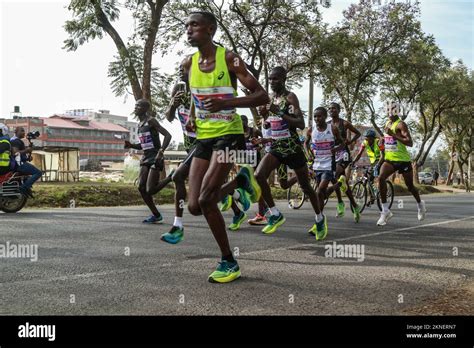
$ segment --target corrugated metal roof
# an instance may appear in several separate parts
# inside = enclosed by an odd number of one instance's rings
[[[78,123],[72,120],[76,118],[64,117],[57,115],[51,116],[53,117],[43,119],[46,126],[58,128],[84,129],[97,130],[109,131],[118,132],[128,132],[130,131],[122,126],[111,123],[105,122],[99,122],[92,120],[88,121],[88,126],[81,125]],[[87,118],[77,118],[77,121],[87,121]]]

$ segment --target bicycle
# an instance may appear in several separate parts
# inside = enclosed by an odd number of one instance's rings
[[[297,209],[301,208],[304,203],[308,198],[301,188],[301,186],[297,183],[293,184],[287,191],[287,199],[289,208],[297,210]],[[315,192],[317,190],[318,186],[315,173],[312,168],[312,164],[310,162],[309,167],[309,178],[312,186]],[[326,197],[324,204],[325,206],[327,204],[329,197]]]
[[[357,204],[360,208],[360,212],[362,213],[366,206],[370,207],[376,200],[379,211],[382,211],[382,204],[379,190],[374,184],[374,178],[372,168],[371,166],[365,166],[360,169],[365,169],[364,174],[362,178],[357,180],[353,186],[352,190],[354,198]],[[394,189],[393,185],[391,181],[387,180],[387,201],[389,204],[389,210],[393,204],[394,196]],[[367,203],[368,195],[370,194],[371,199]],[[351,204],[351,209],[353,212],[353,208]],[[358,166],[353,168],[358,169]]]

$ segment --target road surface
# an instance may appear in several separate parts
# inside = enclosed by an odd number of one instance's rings
[[[26,210],[14,215],[0,214],[0,244],[38,245],[37,262],[24,258],[0,258],[0,315],[300,315],[387,315],[400,314],[413,307],[419,307],[449,291],[470,283],[474,274],[474,194],[436,194],[423,197],[427,203],[428,213],[425,221],[417,221],[415,201],[410,197],[403,197],[403,209],[393,208],[394,217],[386,227],[376,227],[378,212],[375,207],[365,210],[359,224],[354,224],[348,208],[344,219],[335,219],[335,202],[328,203],[329,233],[326,241],[318,242],[305,231],[312,225],[313,215],[308,202],[299,210],[289,210],[284,202],[277,202],[288,220],[274,235],[262,235],[260,228],[243,224],[241,231],[229,232],[231,245],[237,251],[243,278],[229,284],[212,284],[207,282],[207,276],[215,267],[219,257],[218,248],[203,218],[190,216],[185,210],[185,240],[176,246],[160,242],[160,235],[169,230],[174,217],[172,205],[160,207],[166,223],[162,225],[144,225],[140,222],[148,213],[144,207],[91,208]],[[338,245],[353,245],[360,248],[359,261],[354,257],[336,258],[327,257],[327,250],[334,242]],[[225,212],[226,223],[230,223],[231,213]]]

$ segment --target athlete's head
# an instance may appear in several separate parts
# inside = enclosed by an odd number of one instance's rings
[[[328,113],[326,108],[322,107],[317,107],[314,111],[314,119],[316,123],[317,126],[321,128],[325,126]]]
[[[136,101],[135,108],[135,115],[139,117],[140,118],[145,116],[149,110],[150,108],[150,104],[148,100],[144,99],[139,99],[141,100]]]
[[[365,133],[364,136],[367,141],[368,142],[370,146],[372,146],[375,140],[376,136],[376,132],[372,129],[368,129]]]
[[[7,136],[9,132],[9,127],[2,123],[0,123],[0,136]]]
[[[244,130],[247,130],[248,128],[248,117],[245,115],[241,115],[241,118]]]
[[[399,116],[400,110],[400,105],[398,102],[394,101],[390,101],[386,103],[386,109],[387,113],[390,118],[396,118]]]
[[[20,138],[18,139],[23,139],[25,136],[26,132],[24,128],[25,127],[16,127],[14,132],[16,137]]]
[[[339,116],[341,110],[341,106],[337,103],[336,102],[332,102],[329,106],[329,112],[330,116],[334,118]]]
[[[269,77],[269,83],[272,90],[277,93],[283,91],[285,88],[287,73],[286,69],[280,66],[277,66],[271,70]]]
[[[217,28],[217,21],[215,17],[212,13],[204,11],[195,11],[190,13],[185,23],[186,32],[188,41],[192,47],[201,47],[202,45],[212,41],[212,39],[216,32]]]

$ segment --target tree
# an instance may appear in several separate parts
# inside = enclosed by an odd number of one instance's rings
[[[318,81],[323,88],[325,99],[338,98],[344,106],[347,120],[353,122],[353,115],[358,117],[354,121],[364,121],[354,111],[359,107],[371,105],[366,101],[375,95],[378,79],[385,72],[392,57],[406,50],[407,41],[421,31],[418,19],[419,13],[419,1],[409,2],[388,2],[381,6],[370,0],[360,0],[358,4],[351,5],[344,13],[344,18],[340,24],[326,31],[318,42],[312,42],[311,55],[312,64],[315,68]]]
[[[136,100],[144,98],[150,100],[156,106],[163,107],[160,102],[166,104],[167,98],[163,101],[160,97],[166,94],[163,89],[170,81],[170,77],[159,73],[157,69],[152,67],[152,58],[157,48],[157,34],[161,21],[163,9],[168,0],[154,0],[138,1],[128,0],[121,2],[114,0],[71,0],[68,9],[73,13],[73,19],[66,21],[64,27],[69,36],[64,42],[64,48],[68,51],[74,51],[90,40],[102,39],[105,33],[112,39],[117,49],[118,54],[109,66],[108,76],[112,78],[111,86],[116,96],[123,96],[132,95]],[[137,24],[127,42],[125,42],[112,23],[119,20],[120,14],[119,6],[131,12]]]
[[[309,60],[300,58],[307,56],[308,43],[320,26],[320,14],[318,10],[318,1],[273,1],[245,2],[236,0],[228,1],[211,0],[191,3],[187,2],[173,2],[168,6],[163,18],[163,24],[159,30],[159,36],[163,38],[160,46],[162,51],[168,51],[174,47],[176,43],[181,41],[184,34],[184,20],[192,10],[198,9],[212,12],[216,16],[220,31],[216,34],[215,41],[232,50],[241,56],[246,63],[248,70],[268,89],[268,75],[272,67],[279,65],[286,67],[288,71],[287,82],[289,86],[298,85],[308,74]]]

